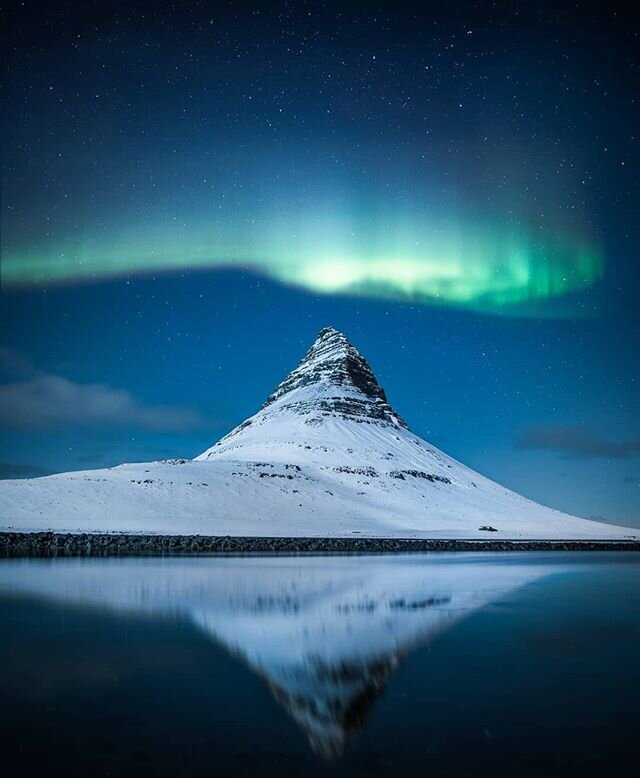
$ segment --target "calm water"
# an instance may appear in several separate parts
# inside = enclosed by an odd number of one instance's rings
[[[0,561],[0,708],[3,767],[14,764],[14,773],[128,776],[230,776],[345,775],[514,776],[621,775],[635,772],[640,711],[640,554],[509,554],[57,560]]]

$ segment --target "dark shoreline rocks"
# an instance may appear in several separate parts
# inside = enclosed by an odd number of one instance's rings
[[[24,533],[3,531],[0,535],[0,558],[35,557],[53,558],[60,557],[156,556],[185,554],[252,553],[260,554],[279,553],[291,554],[308,553],[366,553],[508,551],[640,551],[640,540],[504,540],[494,539],[470,540],[373,538],[261,537],[182,535],[82,534],[44,532]]]

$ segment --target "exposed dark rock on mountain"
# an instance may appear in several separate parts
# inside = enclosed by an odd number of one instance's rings
[[[331,327],[322,330],[302,361],[278,386],[262,406],[264,410],[279,400],[281,407],[293,408],[304,414],[319,410],[323,415],[334,414],[363,421],[372,420],[389,422],[406,428],[406,424],[388,403],[386,395],[366,360],[344,335]],[[318,398],[301,400],[295,393],[299,388],[317,385],[320,391]],[[336,389],[335,395],[331,396],[331,387]],[[290,403],[285,400],[290,395]]]

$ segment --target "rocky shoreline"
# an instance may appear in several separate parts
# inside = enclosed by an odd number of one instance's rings
[[[640,551],[640,541],[556,540],[501,540],[496,538],[479,540],[376,538],[262,537],[179,535],[83,534],[40,532],[30,533],[4,532],[0,534],[0,558],[33,557],[47,558],[85,556],[158,556],[180,554],[309,553],[357,553],[505,551]]]

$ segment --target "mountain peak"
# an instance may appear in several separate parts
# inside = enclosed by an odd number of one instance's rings
[[[281,405],[286,404],[286,399],[290,394],[292,403],[299,405],[302,399],[298,390],[308,387],[315,397],[314,405],[326,414],[333,413],[362,421],[369,419],[382,420],[406,427],[405,423],[391,407],[383,390],[366,360],[344,334],[332,327],[326,327],[321,330],[305,356],[299,364],[278,386],[262,406],[263,410],[277,403]],[[310,397],[303,404],[306,411],[311,409]]]
[[[336,335],[341,337],[346,340],[346,336],[338,330],[331,326],[327,326],[320,330],[316,339],[316,342],[322,338]]]

